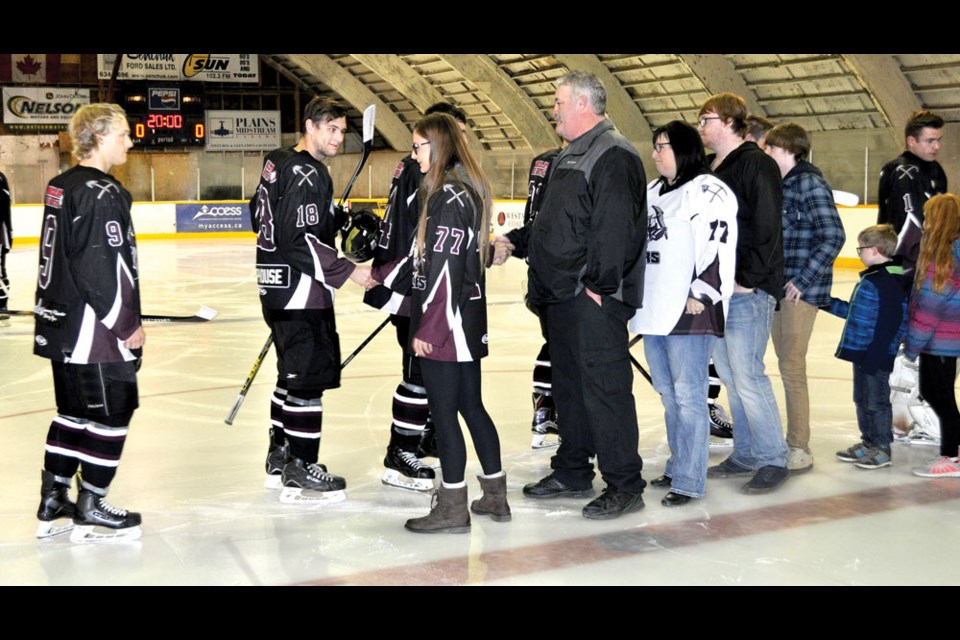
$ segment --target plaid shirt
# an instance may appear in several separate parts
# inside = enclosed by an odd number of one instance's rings
[[[783,179],[783,205],[784,271],[785,283],[791,281],[803,294],[801,299],[817,307],[829,304],[832,281],[833,264],[845,242],[845,233],[835,205],[832,191],[819,170],[809,162],[801,161]]]

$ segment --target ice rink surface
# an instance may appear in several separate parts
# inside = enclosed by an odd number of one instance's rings
[[[960,479],[928,480],[911,475],[910,468],[937,456],[936,447],[894,444],[892,467],[868,472],[837,461],[833,453],[858,441],[849,364],[833,357],[843,321],[821,312],[808,355],[814,470],[794,477],[772,495],[750,496],[737,492],[743,480],[709,480],[706,497],[675,509],[659,505],[665,490],[647,487],[645,510],[611,521],[587,521],[579,513],[586,499],[531,501],[520,495],[521,486],[548,474],[551,451],[530,449],[530,380],[540,341],[537,319],[522,305],[526,268],[518,259],[488,273],[490,356],[483,361],[485,403],[500,433],[513,520],[506,524],[475,516],[469,535],[416,535],[403,529],[404,520],[428,513],[430,496],[381,485],[382,461],[389,435],[391,399],[400,377],[400,351],[390,325],[344,370],[343,387],[326,393],[320,461],[347,480],[347,502],[323,507],[279,504],[277,492],[263,489],[269,399],[275,378],[275,360],[271,352],[232,428],[223,422],[267,335],[254,284],[253,239],[142,241],[138,250],[144,314],[191,315],[202,303],[220,311],[217,319],[201,324],[148,324],[145,356],[139,379],[141,396],[109,502],[143,513],[143,538],[133,543],[73,545],[66,536],[40,541],[34,539],[44,439],[55,409],[49,364],[32,354],[32,319],[15,317],[0,332],[3,366],[0,370],[0,585],[274,585],[307,584],[362,585],[796,585],[957,584],[959,563],[946,541],[960,539]],[[634,381],[646,480],[661,475],[668,453],[659,398],[639,374]],[[337,322],[345,357],[383,320],[383,315],[361,303],[361,291],[348,282],[337,296]],[[32,309],[37,247],[15,246],[8,258],[13,309]],[[847,298],[858,276],[854,270],[836,272],[833,295]],[[766,362],[783,415],[783,392],[771,345]],[[476,455],[468,448],[467,476],[471,500],[478,495]],[[711,449],[711,465],[720,462],[730,449]],[[642,345],[633,352],[643,362]]]

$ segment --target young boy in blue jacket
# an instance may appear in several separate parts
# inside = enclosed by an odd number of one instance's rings
[[[835,357],[853,362],[854,399],[861,441],[847,449],[836,453],[838,459],[865,469],[875,469],[891,465],[892,419],[889,378],[898,349],[905,333],[910,280],[904,274],[900,258],[895,256],[898,237],[890,224],[869,226],[858,235],[858,254],[866,269],[860,272],[860,280],[854,289],[849,303],[832,297],[831,304],[823,309],[846,320]]]

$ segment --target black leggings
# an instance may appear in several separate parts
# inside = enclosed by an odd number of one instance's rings
[[[954,390],[956,375],[956,358],[926,354],[919,354],[919,374],[920,392],[925,400],[929,403],[940,421],[941,440],[940,453],[943,456],[957,457],[960,443],[960,413],[958,409]]]
[[[431,360],[423,358],[420,363],[428,398],[428,403],[436,429],[437,442],[444,482],[451,484],[463,482],[466,463],[466,447],[457,414],[463,414],[485,476],[501,472],[500,445],[499,438],[494,424],[484,407],[481,395],[481,369],[479,361],[463,362],[448,362]]]

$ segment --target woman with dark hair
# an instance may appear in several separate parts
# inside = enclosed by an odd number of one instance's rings
[[[648,237],[643,306],[630,322],[630,330],[644,335],[645,352],[656,391],[662,396],[670,454],[663,476],[651,482],[653,486],[671,488],[662,501],[663,506],[679,506],[705,494],[710,422],[707,406],[709,358],[718,336],[723,336],[727,301],[733,291],[737,227],[735,194],[707,168],[703,143],[695,128],[681,121],[673,121],[653,132],[653,157],[660,177],[648,184]]]
[[[930,404],[940,422],[941,434],[940,457],[913,469],[914,474],[923,477],[960,477],[958,450],[960,446],[960,418],[955,395],[956,362],[960,352],[960,197],[952,194],[939,194],[929,199],[924,206],[924,225],[915,272],[915,289],[910,302],[908,328],[904,343],[904,356],[913,362],[919,357],[919,379],[920,393]]]
[[[406,521],[406,529],[420,533],[469,532],[470,524],[465,480],[466,448],[457,413],[464,417],[483,470],[479,480],[484,494],[469,507],[474,514],[491,516],[495,521],[509,521],[511,514],[506,498],[506,477],[501,466],[499,437],[482,401],[480,359],[488,355],[485,283],[485,270],[489,249],[489,218],[492,200],[490,184],[470,151],[456,121],[446,114],[432,114],[417,122],[413,134],[413,158],[417,160],[424,175],[420,193],[421,213],[411,256],[373,270],[374,279],[398,290],[413,283],[409,350],[419,357],[432,418],[436,425],[438,450],[444,479],[435,495],[430,515]]]

